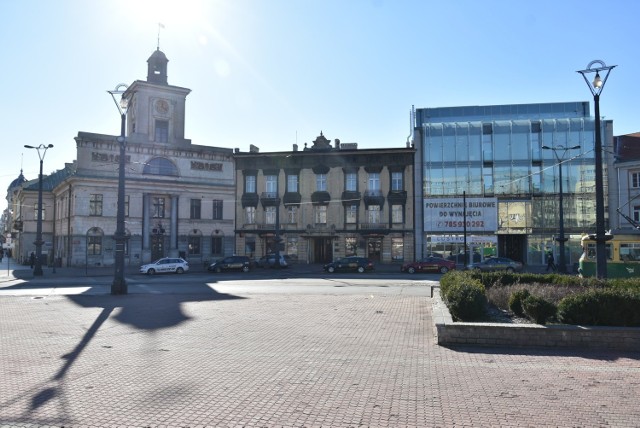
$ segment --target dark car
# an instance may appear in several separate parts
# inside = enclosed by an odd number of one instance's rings
[[[523,265],[521,262],[515,261],[509,258],[501,257],[493,257],[485,259],[484,261],[478,263],[474,263],[468,266],[468,269],[484,272],[497,271],[503,271],[511,273],[516,272],[521,272],[523,269]]]
[[[287,261],[287,257],[283,255],[279,255],[277,263],[275,254],[270,254],[260,258],[256,263],[257,266],[263,268],[285,268],[289,266],[289,264]]]
[[[212,271],[218,273],[224,271],[235,270],[239,271],[246,272],[250,271],[252,267],[251,259],[247,256],[227,256],[229,257],[222,258],[212,263],[208,267],[208,271]]]
[[[362,273],[366,271],[374,270],[374,266],[372,262],[368,259],[363,257],[348,257],[340,258],[330,263],[324,265],[323,269],[328,272],[331,273],[339,271],[356,271]]]
[[[445,259],[438,257],[427,257],[421,260],[409,263],[406,263],[401,266],[401,272],[407,272],[412,274],[418,272],[436,272],[445,273],[456,268],[456,264],[455,261]]]

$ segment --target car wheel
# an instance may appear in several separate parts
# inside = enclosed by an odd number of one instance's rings
[[[147,273],[149,275],[154,275],[155,273],[155,269],[152,268],[148,270]]]
[[[359,266],[357,270],[359,273],[363,273],[365,272],[365,268],[361,266]]]
[[[413,267],[409,267],[407,270],[408,273],[413,274],[416,272],[415,268]]]
[[[247,266],[243,266],[242,269],[242,271],[246,273],[247,272],[249,272],[250,268]]]
[[[223,270],[219,267],[216,267],[215,270],[216,273],[221,273],[222,271]]]
[[[441,266],[439,270],[440,272],[440,273],[444,274],[448,272],[449,271],[448,267],[444,266],[442,266],[442,268]]]
[[[184,273],[184,269],[182,267],[178,267],[176,270],[177,275],[178,274],[180,274]]]
[[[509,266],[506,270],[507,273],[514,273],[514,269],[510,267]]]
[[[331,266],[327,268],[327,270],[329,273],[333,273],[335,272],[335,268],[332,266]]]

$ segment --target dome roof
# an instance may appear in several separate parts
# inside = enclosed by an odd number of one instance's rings
[[[20,186],[27,181],[24,176],[21,169],[20,175],[16,178],[16,179],[12,181],[7,190],[11,190],[12,189]]]

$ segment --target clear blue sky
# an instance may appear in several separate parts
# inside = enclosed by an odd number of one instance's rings
[[[579,71],[595,58],[617,66],[613,71],[601,97],[601,114],[613,121],[616,136],[640,131],[639,103],[640,61],[637,44],[638,1],[546,0],[528,1],[506,0],[413,1],[405,0],[174,0],[0,0],[1,75],[4,101],[1,105],[3,166],[0,175],[0,190],[4,199],[9,183],[18,176],[21,166],[27,179],[38,178],[38,156],[22,145],[55,144],[45,157],[45,175],[76,159],[74,138],[79,131],[119,134],[119,114],[107,91],[122,83],[146,79],[146,60],[156,48],[159,22],[166,26],[160,33],[160,49],[169,57],[169,84],[192,89],[187,99],[186,137],[196,144],[248,150],[251,143],[266,151],[291,150],[294,143],[312,142],[321,130],[327,138],[358,143],[360,148],[403,147],[409,134],[410,108],[593,100]]]

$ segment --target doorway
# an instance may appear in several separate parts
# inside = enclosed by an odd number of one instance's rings
[[[315,238],[313,247],[314,251],[313,263],[326,263],[331,262],[333,258],[332,245],[332,238]]]
[[[504,257],[510,258],[516,261],[526,263],[526,235],[498,235],[498,255]]]
[[[367,242],[367,252],[368,258],[372,261],[376,262],[380,262],[380,258],[382,246],[382,238],[369,238]]]
[[[163,257],[164,257],[164,235],[151,235],[151,261],[154,261]]]

